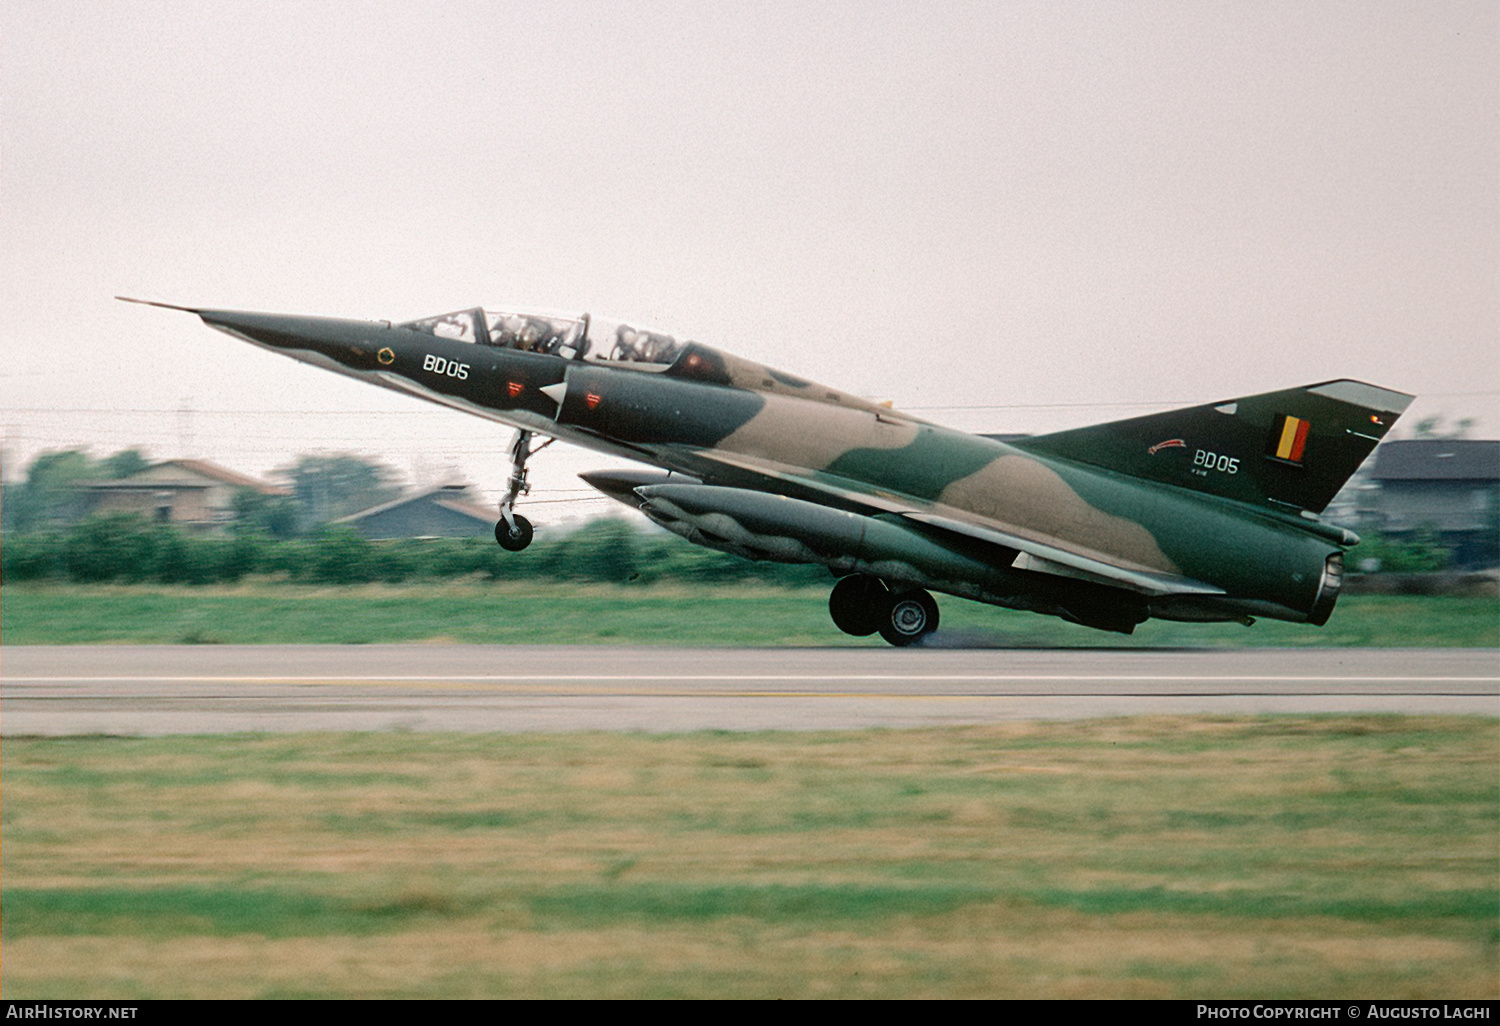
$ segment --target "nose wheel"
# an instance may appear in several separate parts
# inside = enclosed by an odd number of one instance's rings
[[[939,618],[938,605],[928,592],[919,588],[890,589],[884,581],[869,575],[855,574],[843,578],[835,585],[829,600],[830,615],[838,629],[853,636],[867,636],[878,632],[888,643],[900,647],[915,644],[938,627]]]
[[[533,536],[533,527],[530,521],[522,515],[511,512],[509,522],[503,518],[496,523],[494,532],[497,543],[503,548],[511,552],[523,550],[531,543]]]
[[[506,494],[499,507],[500,519],[495,526],[495,539],[500,546],[508,551],[521,551],[531,543],[533,536],[533,526],[527,518],[515,512],[514,507],[519,497],[530,492],[526,464],[528,458],[548,445],[555,439],[549,439],[532,448],[531,444],[532,432],[519,429],[510,450],[511,471]]]

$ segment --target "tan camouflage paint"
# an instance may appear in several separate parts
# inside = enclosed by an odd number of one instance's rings
[[[872,411],[835,408],[794,398],[767,394],[764,398],[765,408],[746,423],[719,442],[715,449],[812,470],[823,470],[837,458],[854,449],[898,450],[911,445],[917,439],[918,425],[894,415],[882,416]]]
[[[949,513],[963,519],[962,513],[976,514],[1001,529],[1045,543],[1066,542],[1067,547],[1081,555],[1107,561],[1132,569],[1180,573],[1179,568],[1161,551],[1155,538],[1140,523],[1098,510],[1086,502],[1056,472],[1035,459],[1018,455],[1002,456],[974,473],[953,482],[939,495],[939,503],[957,512]]]

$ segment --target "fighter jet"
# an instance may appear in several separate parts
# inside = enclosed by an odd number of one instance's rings
[[[510,448],[511,472],[494,533],[500,546],[518,552],[531,542],[533,525],[514,508],[527,491],[527,460],[555,438],[656,468],[583,474],[587,483],[694,543],[755,560],[822,564],[837,578],[828,601],[833,624],[850,635],[879,635],[897,647],[919,642],[939,626],[936,592],[1127,634],[1146,619],[1253,622],[1256,616],[1323,626],[1335,606],[1353,533],[1318,516],[1413,400],[1409,395],[1357,381],[1335,380],[1039,436],[1009,439],[964,433],[671,334],[621,322],[475,308],[399,323],[195,308],[149,303],[196,314],[210,327],[295,359],[508,425],[517,431]]]

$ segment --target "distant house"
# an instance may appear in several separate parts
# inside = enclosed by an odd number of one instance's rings
[[[337,519],[332,523],[351,526],[367,539],[492,537],[498,513],[494,508],[478,505],[473,501],[467,485],[444,485]]]
[[[1494,563],[1500,519],[1500,441],[1453,439],[1419,439],[1386,442],[1377,449],[1375,464],[1368,477],[1378,488],[1367,523],[1393,539],[1408,539],[1423,531],[1431,531],[1452,553],[1456,566],[1471,567]]]
[[[249,489],[266,496],[288,496],[288,490],[227,469],[205,460],[181,459],[155,464],[128,478],[92,482],[86,485],[86,513],[131,513],[197,531],[216,530],[233,521],[235,496],[242,489]]]

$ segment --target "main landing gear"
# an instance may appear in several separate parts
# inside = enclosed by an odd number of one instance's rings
[[[869,575],[855,574],[842,578],[835,586],[829,598],[830,614],[836,626],[844,632],[856,636],[867,636],[877,632],[890,644],[901,647],[914,644],[937,628],[939,620],[938,606],[932,596],[923,589],[903,586],[893,589],[880,579]]]
[[[500,519],[495,526],[495,539],[500,546],[508,551],[521,551],[531,543],[533,536],[533,526],[527,518],[514,512],[514,504],[520,496],[529,493],[526,464],[529,457],[549,445],[555,439],[549,439],[533,448],[530,444],[533,433],[519,429],[510,450],[511,470],[506,496],[499,505]]]

